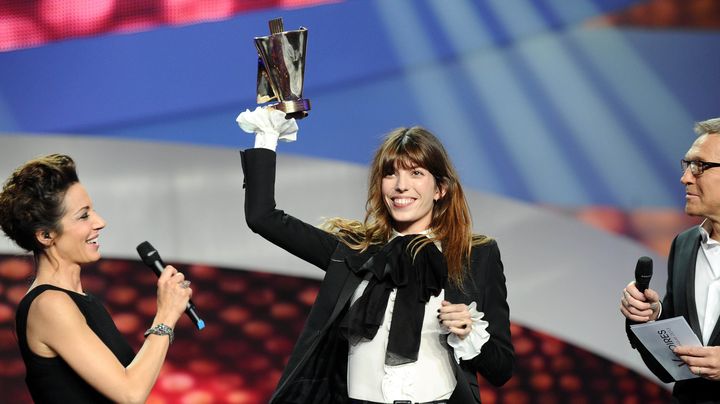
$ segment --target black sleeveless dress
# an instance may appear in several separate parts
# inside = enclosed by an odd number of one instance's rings
[[[85,295],[50,285],[39,285],[25,295],[19,304],[16,313],[16,327],[19,346],[26,368],[26,383],[34,403],[107,403],[111,401],[87,383],[60,357],[48,358],[39,356],[31,351],[27,343],[26,333],[28,312],[32,302],[39,295],[47,290],[55,290],[64,292],[70,296],[86,319],[87,324],[114,354],[126,368],[131,362],[136,354],[117,329],[110,315],[100,301],[95,297],[89,294]]]

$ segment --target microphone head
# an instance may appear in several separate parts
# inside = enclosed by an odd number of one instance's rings
[[[653,273],[653,263],[652,259],[646,256],[643,256],[638,259],[635,270],[635,275],[636,287],[642,292],[648,287]]]
[[[144,241],[138,245],[136,249],[140,257],[144,263],[152,268],[155,266],[155,261],[162,261],[158,252],[148,241]]]

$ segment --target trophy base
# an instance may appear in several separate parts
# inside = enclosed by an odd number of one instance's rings
[[[307,111],[311,110],[310,99],[297,99],[299,100],[281,101],[275,104],[270,105],[271,108],[277,109],[282,111],[286,113],[286,118],[288,119],[293,118],[298,119],[302,119],[308,115]]]

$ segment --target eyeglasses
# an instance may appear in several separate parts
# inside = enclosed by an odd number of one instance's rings
[[[707,169],[716,167],[720,167],[720,163],[708,162],[697,160],[689,161],[682,158],[681,163],[682,172],[684,173],[689,168],[693,176],[698,176],[702,174]]]

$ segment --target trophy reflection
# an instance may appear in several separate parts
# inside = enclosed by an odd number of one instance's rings
[[[253,38],[258,54],[257,93],[257,103],[261,104],[273,102],[270,106],[286,113],[286,118],[293,118],[300,119],[306,116],[311,108],[309,99],[302,99],[307,36],[307,29],[302,27],[293,31],[284,31],[282,18],[277,18],[269,21],[271,35]]]

